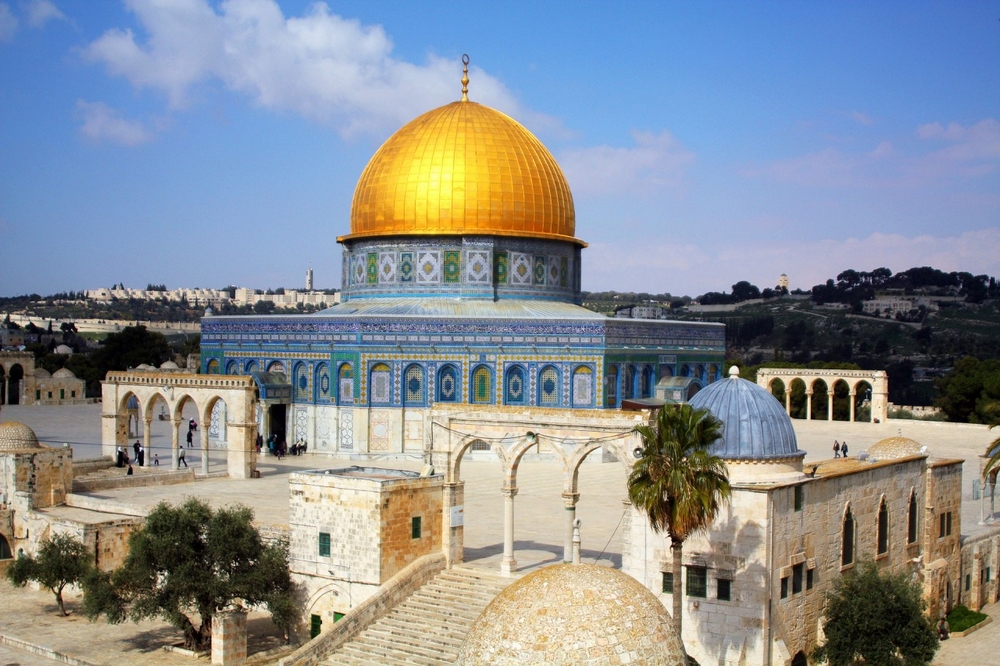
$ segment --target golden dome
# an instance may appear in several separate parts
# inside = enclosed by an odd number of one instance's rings
[[[351,233],[337,241],[388,235],[495,235],[565,240],[584,246],[575,236],[575,214],[571,191],[558,164],[541,142],[519,123],[494,109],[469,101],[458,101],[425,113],[398,130],[375,153],[359,179],[352,204]]]

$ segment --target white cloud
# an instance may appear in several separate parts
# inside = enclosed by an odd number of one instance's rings
[[[851,111],[848,115],[851,119],[858,123],[862,125],[869,126],[874,124],[874,120],[869,116],[863,112],[855,111]]]
[[[0,3],[0,42],[8,42],[12,40],[19,27],[19,22],[17,18],[11,10],[9,5],[5,3]]]
[[[123,118],[120,113],[101,102],[89,102],[81,99],[76,102],[77,111],[83,121],[80,131],[89,138],[98,141],[107,141],[121,145],[132,146],[147,142],[152,138],[152,134],[139,122]]]
[[[974,176],[1000,170],[1000,123],[992,118],[987,118],[967,127],[953,122],[946,127],[939,122],[923,125],[917,128],[917,137],[924,141],[944,142],[946,145],[924,156],[915,166],[921,172],[931,176],[939,176],[952,174]]]
[[[27,24],[34,28],[41,28],[50,20],[66,20],[65,16],[51,0],[31,0],[22,5],[23,11],[26,15]]]
[[[172,109],[190,105],[197,85],[217,81],[229,90],[242,93],[264,108],[296,113],[312,120],[334,123],[343,134],[393,129],[424,111],[460,98],[461,65],[458,60],[430,55],[423,66],[392,58],[393,44],[381,26],[368,26],[332,13],[325,2],[314,3],[302,17],[285,17],[275,0],[226,0],[215,9],[204,0],[179,0],[169,3],[148,3],[130,0],[129,5],[148,35],[141,40],[130,29],[110,29],[84,49],[86,59],[104,64],[110,73],[127,78],[134,86],[164,92]],[[470,98],[500,109],[533,125],[553,125],[553,120],[524,110],[501,82],[474,66],[470,72]]]
[[[657,135],[647,132],[633,132],[633,147],[614,147],[605,145],[571,151],[562,155],[559,161],[575,195],[580,197],[622,194],[649,194],[679,187],[683,184],[686,169],[695,160],[695,155],[686,149],[666,130]]]

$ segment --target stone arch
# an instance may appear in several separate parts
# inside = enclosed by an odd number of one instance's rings
[[[805,419],[807,403],[806,396],[806,385],[804,380],[799,377],[793,377],[788,384],[788,392],[786,396],[786,405],[790,418]]]
[[[779,402],[782,406],[786,406],[786,386],[784,381],[779,378],[773,378],[765,387]]]
[[[9,542],[4,534],[0,533],[0,560],[6,560],[13,559],[12,551]]]
[[[337,371],[337,382],[336,393],[338,405],[353,405],[355,401],[355,397],[354,390],[355,386],[353,365],[347,361],[339,365]]]
[[[791,666],[808,666],[807,657],[803,651],[798,651],[794,656],[791,662]]]
[[[846,502],[842,518],[841,566],[846,567],[854,564],[856,557],[856,542],[857,530],[856,523],[851,509],[850,502]]]
[[[851,399],[849,383],[843,378],[837,378],[832,383],[832,389],[829,396],[832,409],[830,411],[830,420],[843,421],[851,421],[853,412],[850,408]]]
[[[7,404],[6,398],[7,392],[7,382],[6,369],[4,365],[0,363],[0,406]]]
[[[369,405],[377,405],[386,406],[392,404],[392,368],[386,363],[379,362],[373,364],[369,370],[368,393],[367,400]]]
[[[808,408],[802,416],[797,401],[796,381],[800,380],[808,387],[807,398],[812,393],[822,393],[819,382],[821,382],[840,399],[843,395],[837,393],[840,381],[846,382],[848,401],[848,420],[864,420],[865,415],[863,410],[858,414],[864,399],[870,394],[870,421],[880,421],[888,418],[888,377],[885,371],[876,371],[844,369],[766,368],[760,368],[757,374],[757,384],[766,388],[775,377],[783,378],[793,390],[792,403],[788,409],[792,418],[811,418],[815,415]],[[827,399],[826,415],[821,405],[822,400],[808,400],[815,407],[817,416],[826,416],[830,415],[829,398]],[[855,418],[851,418],[851,411],[855,412]],[[841,416],[844,410],[841,406],[840,410]]]
[[[807,420],[828,420],[829,385],[826,379],[815,377],[808,382],[807,399],[808,407]]]
[[[285,364],[281,361],[277,360],[273,360],[268,363],[266,367],[266,371],[276,373],[285,374],[287,373]]]
[[[853,408],[853,421],[871,421],[873,417],[872,412],[872,392],[873,388],[871,382],[863,379],[857,381],[852,385],[850,390],[851,404]]]
[[[6,404],[14,405],[21,404],[22,390],[22,383],[25,379],[26,375],[24,368],[21,363],[13,363],[7,367],[5,388],[6,386]]]
[[[600,451],[605,443],[599,440],[590,440],[575,450],[570,457],[565,459],[564,468],[565,477],[564,482],[564,492],[577,494],[578,490],[578,480],[580,467],[588,456],[595,451]]]
[[[259,365],[257,361],[252,359],[246,361],[244,368],[245,374],[247,374],[258,371]]]
[[[915,488],[911,487],[909,495],[908,505],[907,528],[907,544],[913,544],[917,542],[919,538],[919,512]]]

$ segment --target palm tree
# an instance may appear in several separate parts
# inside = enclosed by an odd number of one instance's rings
[[[983,470],[983,490],[985,495],[988,481],[991,473],[994,469],[1000,467],[1000,437],[996,437],[987,447],[985,454],[988,458]],[[991,430],[996,427],[1000,426],[1000,402],[995,401],[989,404],[986,408],[986,412],[992,416],[993,418],[989,426]]]
[[[721,437],[722,423],[706,409],[697,409],[688,404],[664,406],[658,414],[655,426],[643,425],[634,429],[642,438],[641,456],[633,467],[628,479],[628,495],[632,504],[646,514],[654,531],[668,534],[671,540],[672,572],[674,584],[672,618],[675,631],[681,637],[681,568],[683,543],[691,534],[709,526],[729,499],[731,492],[726,465],[722,459],[709,453],[708,448]]]

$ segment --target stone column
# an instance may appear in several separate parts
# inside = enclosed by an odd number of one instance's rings
[[[563,493],[562,496],[564,500],[565,509],[566,531],[566,537],[564,545],[564,563],[572,562],[573,552],[573,540],[574,522],[576,518],[576,505],[579,499],[579,493]]]
[[[517,563],[514,557],[514,498],[519,490],[515,487],[509,486],[505,486],[502,490],[504,498],[504,537],[503,558],[501,562],[501,573],[506,576],[511,576],[516,570]]]
[[[219,611],[212,617],[212,629],[211,656],[213,665],[228,666],[241,666],[247,662],[247,614],[244,610]]]
[[[813,393],[811,389],[806,391],[806,397],[807,401],[806,408],[806,420],[811,420],[812,418],[811,411],[812,413],[812,397]]]
[[[449,566],[462,561],[464,557],[464,482],[456,482],[443,484],[443,510],[442,549],[447,557]],[[463,516],[458,524],[452,521],[452,509],[459,509],[458,515]]]
[[[791,390],[790,386],[786,386],[785,391],[785,407],[786,413],[790,418],[790,406]]]
[[[152,418],[144,418],[143,446],[145,450],[145,460],[146,466],[152,466],[153,454],[151,450],[151,436]]]
[[[850,403],[849,407],[850,413],[849,418],[849,422],[855,422],[855,412],[856,390],[852,388],[849,392],[849,399]]]
[[[828,421],[833,421],[834,394],[835,392],[833,388],[830,388],[828,394]]]
[[[171,470],[179,470],[178,454],[179,444],[179,428],[182,421],[178,418],[173,418],[171,422]]]
[[[206,475],[209,473],[209,426],[202,424],[199,430],[202,456],[201,465],[201,472]]]

